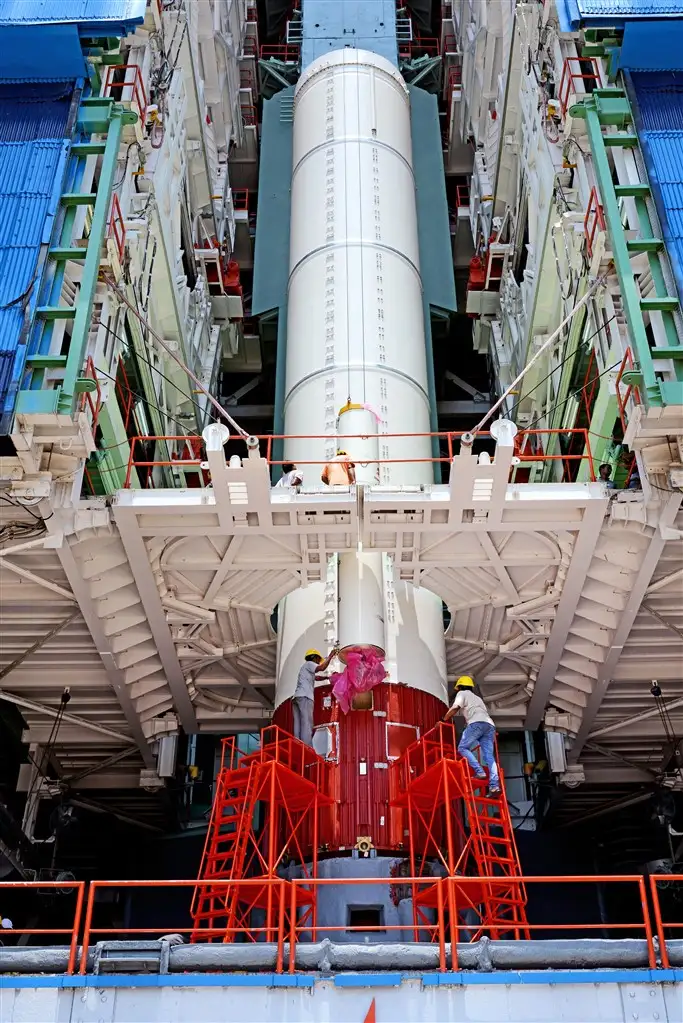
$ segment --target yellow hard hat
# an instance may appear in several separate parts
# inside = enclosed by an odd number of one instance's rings
[[[310,649],[306,651],[305,658],[306,659],[313,656],[316,656],[322,660],[322,656],[318,650],[314,649]]]
[[[342,449],[338,449],[337,451],[337,455],[346,455],[347,453],[346,451]]]
[[[456,685],[459,686],[469,687],[473,688],[475,684],[473,678],[469,676],[462,676],[457,679]]]

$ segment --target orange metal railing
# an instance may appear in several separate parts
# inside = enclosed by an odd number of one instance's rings
[[[76,894],[76,904],[74,909],[72,926],[63,928],[14,928],[2,930],[2,937],[12,935],[63,936],[69,938],[69,954],[66,973],[73,974],[76,967],[79,937],[86,885],[85,881],[9,881],[1,880],[0,885],[0,893],[11,892],[39,891],[51,890],[57,892],[62,892],[66,889],[72,889]]]
[[[596,188],[592,187],[584,220],[584,228],[587,252],[590,259],[593,255],[593,247],[596,236],[599,232],[605,232],[606,225],[603,208],[599,200]]]
[[[579,81],[583,82],[585,92],[591,92],[594,88],[602,86],[602,78],[599,61],[594,57],[580,57],[567,57],[564,62],[558,96],[562,117],[566,116],[570,97],[574,89],[574,82]],[[584,70],[584,65],[589,65],[591,70]]]
[[[133,64],[117,64],[108,67],[105,81],[104,96],[121,100],[124,89],[131,88],[131,104],[137,111],[143,129],[146,121],[147,105],[146,92],[140,67]],[[123,72],[122,80],[118,81],[114,80],[117,72]]]
[[[118,196],[115,192],[112,198],[112,202],[108,226],[108,236],[113,238],[117,251],[119,262],[123,261],[126,239],[126,232],[124,219],[122,213]]]
[[[233,211],[247,211],[249,203],[249,189],[232,189],[232,195]]]
[[[240,888],[272,892],[278,920],[267,927],[250,925],[244,921],[228,929],[231,936],[244,935],[247,941],[269,940],[276,944],[276,972],[284,973],[286,945],[289,953],[288,972],[296,972],[296,946],[340,933],[364,935],[414,931],[414,941],[427,939],[439,947],[439,968],[443,973],[448,967],[448,951],[455,948],[451,968],[459,970],[457,947],[460,933],[472,931],[472,924],[458,923],[458,910],[468,908],[483,885],[490,893],[509,888],[511,878],[470,876],[424,877],[299,878],[262,877],[239,879]],[[315,923],[298,917],[302,902],[310,898],[312,890],[321,886],[368,885],[408,886],[434,909],[432,922],[362,925]],[[658,962],[644,875],[525,876],[514,879],[526,886],[585,885],[605,884],[627,886],[641,907],[637,919],[615,922],[528,923],[524,927],[532,933],[574,932],[583,935],[606,931],[633,933],[645,939],[649,969],[669,968],[665,928],[683,928],[683,923],[662,923],[657,883],[683,880],[678,875],[663,875],[650,878],[660,962]],[[96,880],[90,883],[86,907],[79,972],[87,973],[88,952],[94,938],[119,940],[172,932],[197,937],[196,929],[191,924],[175,927],[166,923],[145,927],[100,927],[95,920],[98,895],[105,890],[116,888],[130,893],[139,889],[161,888],[166,890],[184,888],[193,891],[206,887],[225,889],[226,897],[233,883],[210,878],[201,880]],[[80,912],[72,931],[70,973],[75,963]],[[226,936],[226,927],[201,930],[200,939]]]
[[[588,462],[590,481],[596,480],[593,456],[588,429],[533,429],[518,432],[515,443],[515,453],[521,465],[559,461],[566,467],[569,462]],[[148,470],[145,476],[150,479],[153,468],[171,466],[199,470],[201,465],[201,458],[161,460],[157,459],[136,459],[136,444],[141,443],[155,443],[161,441],[176,443],[181,442],[199,446],[204,442],[198,436],[182,435],[147,436],[141,435],[130,439],[130,454],[124,488],[129,487],[133,469],[144,468]],[[392,458],[379,457],[376,461],[380,465],[430,463],[449,464],[453,461],[456,443],[466,435],[466,431],[432,433],[389,433],[381,435],[382,439],[413,439],[436,438],[445,453],[439,456]],[[255,435],[265,450],[264,457],[270,466],[282,466],[291,459],[274,459],[272,452],[273,442],[279,440],[330,441],[328,435]],[[546,454],[542,449],[541,439],[545,436],[561,436],[583,440],[583,450],[577,453]],[[321,465],[324,460],[318,457],[310,459],[297,459],[298,466]],[[345,436],[344,441],[358,439],[367,440],[367,435]],[[525,450],[524,443],[533,439],[540,451],[530,447]],[[489,432],[477,433],[478,440],[491,438]]]
[[[240,106],[242,121],[245,126],[257,126],[257,112],[255,106],[252,104],[246,104],[242,103]]]
[[[99,416],[102,406],[102,393],[95,365],[91,356],[88,356],[83,373],[84,378],[93,380],[95,384],[95,390],[91,392],[84,391],[81,398],[81,412],[89,408],[91,419],[91,429],[94,435],[98,422]],[[95,397],[93,401],[93,394]]]
[[[631,347],[627,347],[617,375],[615,387],[618,409],[623,431],[626,432],[628,423],[627,406],[632,396],[637,405],[643,404],[638,387],[632,384],[628,384],[624,393],[621,388],[623,379],[625,372],[632,372],[635,368]]]
[[[459,933],[471,930],[471,925],[458,923],[458,908],[469,905],[467,890],[485,884],[490,891],[510,884],[510,878],[463,876],[434,878],[421,877],[361,878],[246,878],[239,881],[241,888],[271,888],[278,907],[277,924],[267,928],[242,924],[231,929],[255,942],[267,931],[277,946],[277,973],[285,972],[285,943],[290,945],[289,972],[296,971],[296,944],[318,940],[321,934],[382,932],[415,930],[414,940],[423,940],[423,934],[439,947],[439,970],[447,970],[447,944],[456,947]],[[90,882],[86,901],[86,883],[82,881],[0,881],[0,893],[9,892],[15,895],[32,891],[74,889],[76,899],[71,926],[60,928],[15,928],[3,930],[2,935],[35,935],[42,939],[63,936],[68,937],[69,951],[66,973],[73,974],[78,963],[79,941],[82,932],[80,974],[87,973],[88,953],[94,938],[125,939],[173,932],[188,935],[196,929],[190,924],[176,927],[165,923],[142,928],[99,926],[95,919],[99,895],[106,889],[117,889],[131,893],[139,889],[160,888],[166,890],[185,888],[191,893],[198,888],[221,885],[218,879],[188,880],[97,880]],[[587,885],[601,884],[627,886],[641,906],[637,919],[625,922],[531,923],[524,925],[532,933],[625,931],[642,935],[646,943],[649,969],[670,969],[668,941],[683,929],[681,919],[665,920],[662,913],[660,886],[681,885],[683,876],[671,874],[649,876],[650,909],[646,879],[641,875],[522,876],[515,879],[526,886]],[[435,908],[433,922],[349,926],[345,923],[313,926],[311,922],[297,920],[297,909],[314,886],[329,885],[387,884],[393,886],[411,886],[414,892],[429,896],[429,904]],[[452,970],[458,970],[457,951],[452,964]],[[213,932],[202,931],[201,938],[208,939]],[[225,928],[221,927],[214,936],[224,936]],[[226,895],[232,883],[225,881]]]
[[[300,51],[298,45],[291,44],[269,45],[262,45],[260,48],[260,59],[265,60],[272,58],[280,61],[284,63],[298,63],[300,55]]]
[[[670,962],[667,945],[666,930],[680,931],[683,927],[680,917],[675,921],[663,921],[659,889],[659,884],[674,885],[680,885],[683,880],[683,876],[674,874],[658,874],[649,876],[651,900],[653,906],[655,923],[662,969],[670,969]]]

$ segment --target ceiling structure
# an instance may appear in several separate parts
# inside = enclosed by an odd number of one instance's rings
[[[672,754],[660,710],[649,689],[657,678],[674,731],[683,729],[683,683],[680,676],[683,629],[680,495],[625,492],[610,495],[600,483],[509,484],[512,450],[499,444],[493,464],[481,464],[466,448],[454,459],[449,483],[430,487],[367,488],[359,495],[350,491],[271,489],[268,462],[257,456],[228,467],[219,437],[206,445],[213,486],[203,490],[123,490],[110,502],[94,498],[77,506],[23,508],[3,501],[0,512],[5,538],[20,527],[25,533],[3,541],[1,559],[0,684],[5,698],[19,707],[26,723],[25,739],[38,749],[48,741],[64,688],[71,696],[53,746],[56,770],[80,787],[140,794],[140,772],[154,770],[154,741],[182,727],[188,732],[254,731],[269,720],[274,703],[276,638],[270,618],[278,601],[295,588],[324,580],[332,554],[362,548],[383,552],[392,558],[395,575],[436,592],[451,613],[446,635],[449,678],[468,671],[477,675],[500,728],[557,728],[570,734],[569,781],[587,786],[646,784],[660,777]]]

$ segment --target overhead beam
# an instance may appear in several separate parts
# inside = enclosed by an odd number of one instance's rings
[[[654,708],[619,720],[597,729],[590,733],[589,737],[591,740],[623,729],[643,721],[660,715],[660,707],[656,706]],[[664,705],[661,709],[667,714],[683,705],[683,698],[679,698]]]
[[[80,608],[78,609],[54,627],[46,634],[37,640],[18,657],[0,670],[0,680],[5,679],[8,675],[36,652],[72,622],[81,616]]]
[[[255,699],[267,709],[272,712],[274,708],[273,702],[254,685],[248,677],[246,673],[236,666],[232,660],[224,657],[217,662],[226,669]]]
[[[116,741],[125,744],[136,743],[134,738],[115,731],[88,719],[65,712],[61,713],[60,709],[48,706],[7,691],[0,688],[0,699],[13,704],[18,707],[33,711],[38,714],[55,719],[59,716],[62,721],[96,732]]]
[[[48,590],[71,602],[77,603],[77,599],[74,594],[55,583],[49,580],[43,578],[23,567],[18,565],[4,557],[0,562],[0,568],[7,569],[16,574],[34,583],[38,586]]]
[[[607,655],[600,667],[592,691],[582,715],[581,725],[571,748],[568,759],[573,763],[577,762],[584,744],[587,739],[612,678],[626,642],[666,543],[665,537],[667,530],[675,520],[683,496],[679,493],[670,495],[661,514],[658,526],[653,535],[640,568],[632,586],[626,606],[622,612]],[[660,618],[655,611],[655,617]],[[645,608],[651,613],[651,609]]]
[[[134,705],[126,684],[124,674],[118,667],[114,658],[109,639],[104,632],[102,621],[96,614],[94,604],[69,544],[64,540],[60,546],[56,548],[59,559],[70,586],[79,604],[81,612],[90,632],[130,730],[132,739],[139,748],[146,766],[151,768],[155,766],[155,759],[143,731],[141,722]],[[123,737],[123,741],[130,742],[131,737]]]
[[[574,618],[588,570],[599,538],[605,515],[607,499],[588,503],[572,553],[571,560],[534,690],[529,705],[525,726],[527,730],[534,731],[540,726],[560,662],[569,628]]]
[[[174,706],[184,730],[189,734],[197,732],[197,720],[164,610],[156,582],[151,568],[148,551],[138,529],[136,516],[129,510],[115,503],[113,510],[115,519],[128,559],[129,566],[134,578],[164,669],[169,688],[173,697]]]

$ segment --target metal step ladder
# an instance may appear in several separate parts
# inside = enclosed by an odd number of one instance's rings
[[[88,97],[81,101],[74,138],[71,144],[63,182],[58,215],[55,220],[38,294],[37,305],[28,336],[25,370],[15,412],[24,417],[47,415],[65,417],[64,426],[71,422],[77,410],[80,395],[93,389],[94,381],[83,373],[90,324],[112,198],[114,180],[123,128],[137,120],[137,115],[108,98]],[[64,294],[66,265],[71,261],[81,262],[83,267],[74,302],[66,302]],[[96,192],[82,186],[91,177],[88,159],[102,156]],[[82,214],[83,207],[93,212],[91,218]],[[56,326],[62,322],[71,324],[64,329]]]
[[[620,147],[636,149],[640,146],[629,101],[624,90],[619,88],[597,88],[569,110],[570,116],[585,119],[599,192],[617,274],[635,362],[633,369],[623,375],[624,384],[638,387],[647,406],[683,405],[683,346],[680,333],[681,309],[678,295],[670,293],[666,281],[671,278],[665,244],[660,234],[649,181],[645,180],[626,184],[614,184],[608,150]],[[636,238],[627,238],[623,224],[620,204],[623,199],[633,199],[638,219],[638,229]],[[667,344],[657,346],[650,338],[646,321],[652,314],[660,316]],[[643,275],[634,269],[632,258],[639,255],[646,256],[649,274]],[[671,359],[674,363],[675,380],[663,379]],[[640,279],[644,275],[648,278],[648,294],[643,294]],[[636,167],[645,165],[643,159],[635,161]]]

